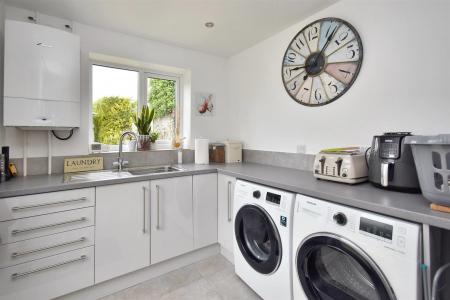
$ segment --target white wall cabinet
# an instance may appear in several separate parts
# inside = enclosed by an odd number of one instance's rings
[[[151,197],[151,264],[157,263],[193,250],[194,249],[193,226],[193,210],[192,187],[192,176],[177,177],[164,179],[154,180],[150,181]]]
[[[221,246],[221,252],[228,260],[233,261],[233,248],[234,230],[233,207],[234,190],[235,186],[236,178],[221,174],[218,174],[218,241]]]
[[[142,182],[121,184],[99,187],[96,188],[96,217],[95,256],[95,282],[98,283],[136,270],[150,265],[150,243],[149,216],[149,181]],[[163,248],[169,244],[159,246]]]
[[[193,203],[194,233],[194,246],[196,249],[204,247],[212,244],[217,243],[217,174],[213,174],[193,175]]]
[[[10,20],[5,20],[4,101],[4,126],[43,127],[80,127],[80,39],[77,35],[50,27],[37,24]]]

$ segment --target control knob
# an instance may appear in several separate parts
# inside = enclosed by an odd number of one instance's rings
[[[344,213],[338,212],[340,213],[336,213],[333,217],[333,220],[339,225],[343,226],[346,225],[347,221],[347,218]]]
[[[259,199],[261,196],[261,192],[258,190],[257,190],[253,192],[253,197],[257,199]]]

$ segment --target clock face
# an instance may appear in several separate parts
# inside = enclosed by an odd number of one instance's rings
[[[356,30],[350,24],[343,20],[335,18],[326,18],[315,21],[303,28],[291,41],[283,57],[282,74],[282,79],[286,90],[291,97],[299,103],[308,106],[319,106],[331,103],[344,94],[351,86],[358,75],[362,63],[363,51],[361,40]]]

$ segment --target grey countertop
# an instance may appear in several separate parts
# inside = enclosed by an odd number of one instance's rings
[[[338,203],[419,223],[427,224],[446,229],[450,229],[450,214],[432,211],[429,207],[429,203],[422,195],[401,193],[379,189],[367,183],[350,186],[350,185],[314,179],[311,172],[285,168],[256,164],[242,163],[244,164],[218,165],[200,165],[188,164],[180,166],[185,170],[181,172],[117,178],[113,179],[64,182],[62,174],[52,175],[40,175],[15,178],[7,182],[0,184],[0,198],[31,194],[114,184],[180,176],[210,173],[217,172],[257,183]]]

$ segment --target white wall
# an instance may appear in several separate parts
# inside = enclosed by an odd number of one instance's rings
[[[196,51],[109,31],[77,23],[73,23],[74,32],[80,36],[81,41],[81,127],[69,141],[63,142],[53,139],[53,156],[88,154],[89,140],[89,122],[90,84],[89,53],[93,52],[118,57],[126,58],[147,63],[176,67],[190,71],[191,91],[193,95],[198,92],[210,92],[216,95],[216,115],[212,118],[198,117],[191,113],[190,131],[191,137],[202,136],[213,140],[225,138],[224,133],[221,129],[227,118],[227,114],[225,102],[227,98],[225,80],[226,59]],[[12,128],[6,128],[1,144],[11,146],[11,157],[23,157],[23,131]],[[29,132],[29,157],[42,157],[47,155],[47,132]],[[31,12],[6,6],[6,18],[19,18],[33,13]]]
[[[373,135],[388,131],[410,131],[427,134],[450,133],[450,60],[448,56],[450,52],[450,1],[357,1],[343,0],[266,40],[230,58],[228,68],[228,89],[233,118],[230,133],[245,142],[245,147],[249,149],[296,152],[298,145],[306,145],[306,153],[314,153],[321,148],[351,145],[369,145]],[[291,39],[306,25],[315,20],[324,17],[337,17],[347,20],[359,31],[364,47],[364,59],[360,73],[353,86],[343,97],[331,104],[321,107],[305,107],[292,100],[284,90],[280,73],[283,54]]]

